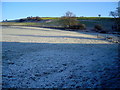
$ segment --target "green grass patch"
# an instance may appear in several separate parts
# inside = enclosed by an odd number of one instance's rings
[[[114,18],[106,17],[77,17],[78,20],[99,20],[101,19],[104,20],[106,19],[109,20]]]

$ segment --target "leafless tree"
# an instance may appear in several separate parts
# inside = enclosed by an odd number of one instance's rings
[[[73,13],[69,11],[65,13],[65,15],[60,18],[62,26],[66,27],[67,28],[68,28],[73,25],[76,25],[78,22],[76,17],[74,13],[73,15]]]
[[[114,26],[112,26],[112,29],[117,29],[115,30],[120,31],[120,0],[118,3],[118,6],[115,11],[111,11],[110,13],[110,17],[111,15],[113,17],[115,22]]]

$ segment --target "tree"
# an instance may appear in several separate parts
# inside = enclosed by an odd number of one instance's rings
[[[60,18],[61,23],[63,27],[68,28],[73,25],[77,25],[78,24],[77,19],[75,15],[74,13],[73,15],[73,13],[69,11],[65,13],[65,15]]]
[[[101,17],[101,14],[97,15],[100,17]]]
[[[43,20],[38,16],[37,17],[36,15],[35,20],[39,21]]]
[[[111,11],[110,13],[110,17],[111,15],[114,19],[114,23],[115,22],[114,26],[112,26],[112,29],[117,29],[115,30],[120,31],[120,0],[118,3],[118,9],[117,7],[115,11]]]
[[[112,11],[110,12],[110,16],[113,16],[113,18],[120,18],[120,7],[116,8],[117,10],[116,11]]]

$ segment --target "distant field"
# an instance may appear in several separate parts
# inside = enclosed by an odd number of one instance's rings
[[[112,19],[114,18],[106,17],[77,17],[77,19],[81,19],[85,20],[83,19],[87,20],[96,19],[94,20],[99,19]],[[44,17],[40,18],[45,20],[48,19],[59,19],[61,17]]]
[[[95,19],[93,20],[100,19],[112,19],[114,18],[106,17],[76,17],[79,19],[91,20]]]

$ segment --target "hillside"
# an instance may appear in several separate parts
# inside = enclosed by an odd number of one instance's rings
[[[7,20],[2,22],[1,25],[17,25],[32,26],[36,26],[45,27],[49,27],[54,28],[52,27],[57,28],[62,28],[61,24],[60,17],[26,17],[28,18],[24,18],[13,20]],[[112,31],[112,27],[114,24],[114,20],[113,18],[105,17],[77,17],[77,21],[81,24],[84,24],[86,28],[90,30],[91,28],[91,30],[94,29],[95,24],[96,25],[101,25],[101,27],[105,30],[103,31],[110,32]]]

